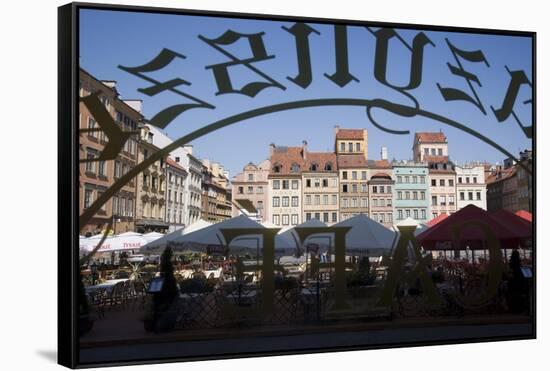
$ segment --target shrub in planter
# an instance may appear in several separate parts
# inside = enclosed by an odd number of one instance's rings
[[[79,331],[79,335],[81,336],[90,331],[93,326],[93,321],[90,317],[89,308],[88,298],[85,292],[84,285],[82,281],[83,277],[81,276],[78,283],[78,293],[79,315],[79,323],[78,327]]]

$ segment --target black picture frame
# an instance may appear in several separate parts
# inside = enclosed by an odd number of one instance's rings
[[[388,341],[382,335],[373,342],[359,332],[334,333],[329,337],[318,337],[314,335],[284,335],[254,338],[253,343],[237,338],[216,340],[217,344],[207,352],[198,353],[192,350],[192,344],[158,353],[151,353],[151,357],[136,359],[126,358],[123,350],[104,362],[84,363],[79,355],[79,321],[77,304],[79,272],[78,239],[78,146],[79,136],[76,124],[78,120],[79,22],[79,10],[83,9],[204,16],[256,20],[293,21],[332,24],[363,25],[433,31],[453,31],[457,32],[517,36],[526,36],[532,38],[533,114],[533,168],[536,169],[536,70],[536,33],[534,32],[397,23],[257,14],[193,10],[87,3],[72,3],[58,7],[58,211],[58,364],[71,368],[191,361],[294,354],[299,354],[434,345],[530,339],[536,339],[536,240],[533,249],[533,313],[529,331],[518,333],[506,328],[484,336],[472,336],[466,329],[458,334],[429,333],[424,330],[412,331],[398,342]],[[536,202],[536,170],[533,175],[533,236],[536,236],[537,207]]]

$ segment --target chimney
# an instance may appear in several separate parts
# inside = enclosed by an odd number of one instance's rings
[[[307,146],[308,144],[306,140],[303,140],[302,143],[302,156],[305,161],[307,158]]]
[[[382,148],[381,146],[381,160],[387,160],[387,147],[383,146]]]
[[[275,151],[276,146],[275,143],[270,143],[269,146],[269,153],[270,157],[272,156]]]

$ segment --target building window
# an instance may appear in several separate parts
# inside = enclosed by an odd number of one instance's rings
[[[361,205],[363,208],[367,208],[368,206],[368,198],[365,197],[361,199]]]
[[[99,161],[98,164],[98,175],[102,176],[106,176],[105,165],[105,161]]]
[[[258,186],[257,189],[257,193],[259,194],[263,194],[263,186]]]
[[[392,205],[392,200],[393,199],[390,198],[386,199],[386,205],[387,207],[391,207]]]
[[[252,194],[253,192],[253,186],[248,186],[247,188],[247,192],[248,194]]]
[[[323,180],[322,178],[322,187],[324,187],[324,188],[328,187],[328,179],[324,178]]]
[[[292,214],[291,220],[291,224],[293,225],[297,225],[298,223],[298,214]]]
[[[386,186],[386,193],[388,193],[388,194],[392,192],[391,190],[391,186]]]
[[[347,193],[348,191],[348,185],[346,184],[342,184],[342,191],[343,193]]]
[[[460,199],[461,201],[465,200],[465,194],[464,192],[460,192],[459,196],[460,194]]]
[[[319,188],[320,186],[320,180],[321,179],[317,178],[315,179],[314,180],[314,187]]]
[[[429,155],[429,148],[424,148],[424,155]]]
[[[115,161],[114,168],[114,177],[116,178],[120,178],[121,176],[121,163],[119,161]]]
[[[413,218],[416,220],[418,220],[418,215],[419,217],[418,211],[419,210],[415,209],[413,211]]]
[[[294,163],[291,166],[291,172],[296,173],[300,171],[300,166],[298,164]]]
[[[412,176],[412,181],[414,184],[418,183],[418,177],[416,176]]]
[[[349,142],[351,143],[348,143],[348,152],[353,152],[353,143]]]
[[[477,177],[473,177],[473,183],[477,183]]]
[[[439,196],[440,207],[441,206],[445,206],[446,204],[446,196],[443,195]]]
[[[399,175],[397,177],[397,183],[402,183],[402,177],[403,176]]]
[[[344,142],[340,142],[340,150],[341,152],[345,152],[345,144]]]
[[[361,148],[360,143],[356,143],[356,152],[360,152],[361,150]]]
[[[367,178],[367,173],[366,171],[362,171],[361,174],[361,178],[362,180],[366,180]]]
[[[323,195],[323,205],[328,205],[329,198],[328,195]]]
[[[347,171],[343,171],[342,174],[342,179],[346,180],[348,179],[347,174],[348,174]]]
[[[298,207],[299,205],[299,200],[298,196],[292,196],[291,202],[291,206],[294,207]]]
[[[306,213],[306,221],[312,220],[311,219],[311,213]]]
[[[332,205],[337,205],[337,195],[332,195]]]
[[[362,183],[361,186],[361,191],[362,193],[366,193],[367,191],[367,185],[366,183]]]
[[[357,193],[357,184],[352,184],[352,193]]]
[[[280,205],[280,197],[273,197],[272,200],[273,207],[279,207]]]
[[[462,182],[462,177],[458,177],[458,183],[461,184]]]
[[[299,188],[299,184],[298,180],[292,180],[291,184],[292,188],[293,189],[295,190]]]
[[[244,192],[244,187],[240,186],[238,188],[238,194],[243,194]]]
[[[421,211],[421,217],[422,219],[426,219],[426,211],[427,210],[423,209]]]
[[[449,195],[449,205],[454,205],[455,203],[455,199],[454,195]]]
[[[437,149],[433,148],[431,150],[431,155],[435,156],[436,154],[436,150]]]
[[[356,198],[352,198],[352,207],[356,208],[357,206],[358,208],[358,199]]]
[[[333,170],[333,166],[332,163],[329,162],[325,164],[325,171],[331,171]]]
[[[282,207],[288,207],[289,205],[289,197],[287,196],[283,196],[282,199]]]
[[[443,187],[444,185],[445,187],[445,180],[444,179],[440,179],[439,185]]]
[[[410,181],[410,178],[408,175],[404,177],[404,181],[407,185]]]
[[[320,220],[320,214],[321,213],[317,212],[314,214],[314,218],[318,220]]]
[[[396,219],[401,220],[403,219],[403,210],[398,210],[398,218]]]
[[[315,195],[314,198],[314,205],[320,205],[320,195]]]
[[[413,200],[418,200],[418,193],[417,191],[413,191]]]
[[[431,202],[432,206],[436,206],[437,204],[437,196],[433,196],[431,197],[432,201]]]
[[[334,212],[332,214],[332,222],[335,223],[337,222],[337,214],[338,213]]]
[[[323,222],[328,223],[329,221],[329,214],[328,212],[324,212],[323,215]]]
[[[378,189],[377,186],[373,186],[372,189],[372,193],[378,193]]]
[[[89,208],[93,202],[93,190],[88,188],[86,188],[84,194],[84,208]]]
[[[420,182],[421,184],[425,184],[425,176],[420,176]]]
[[[449,187],[453,187],[454,185],[454,180],[453,179],[449,179]]]
[[[348,206],[348,198],[342,198],[342,207],[347,208]]]
[[[435,187],[437,184],[436,183],[436,179],[432,179],[431,182],[431,186]]]
[[[281,165],[277,164],[275,166],[274,164],[273,171],[275,173],[280,173],[281,171]]]
[[[282,189],[289,189],[289,180],[282,180]]]
[[[287,214],[283,214],[282,217],[282,225],[289,225],[289,215]]]
[[[411,212],[410,209],[406,209],[405,212],[406,217],[409,218],[411,216]]]
[[[410,191],[405,191],[405,199],[408,200],[410,199]]]
[[[481,200],[481,192],[476,192],[476,196],[477,200]]]
[[[305,204],[307,205],[311,205],[311,195],[306,195],[305,198]]]
[[[280,225],[280,215],[273,215],[273,224],[278,225]]]
[[[468,192],[468,200],[473,200],[473,192]]]
[[[357,171],[352,171],[352,180],[357,180]]]
[[[438,155],[441,156],[443,155],[443,152],[441,148],[439,148],[438,151]]]
[[[306,186],[307,188],[311,188],[311,179],[306,179]]]
[[[254,179],[253,178],[253,174],[248,174],[248,181],[253,181]]]
[[[425,191],[421,191],[420,194],[420,198],[421,200],[425,200],[426,198],[426,196]]]

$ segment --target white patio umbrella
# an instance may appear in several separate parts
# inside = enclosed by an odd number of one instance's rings
[[[145,245],[147,242],[143,237],[139,236],[108,236],[105,240],[101,246],[98,251],[99,253],[103,252],[124,251],[139,251],[141,247]],[[90,238],[88,242],[85,247],[86,250],[91,251],[98,245],[102,238]]]
[[[324,248],[326,250],[332,245],[333,235],[332,233],[324,234],[316,234],[309,237],[304,241],[301,241],[297,232],[295,228],[307,227],[311,228],[318,227],[327,227],[326,224],[317,219],[310,219],[281,233],[280,235],[289,241],[293,241],[296,246],[303,252],[308,245],[312,245],[314,244]]]
[[[334,225],[334,227],[351,227],[346,236],[346,254],[372,257],[376,257],[390,254],[397,239],[397,233],[387,228],[381,224],[375,221],[364,214],[359,214]]]
[[[262,225],[243,214],[238,216],[209,226],[181,236],[171,241],[170,245],[176,252],[180,249],[194,249],[189,244],[196,244],[200,252],[207,252],[206,246],[225,246],[226,242],[221,231],[223,229],[263,228]],[[261,250],[261,237],[253,236],[242,236],[232,240],[229,246],[231,252],[238,253],[252,253]]]
[[[166,235],[158,232],[150,232],[148,233],[142,235],[142,236],[148,243],[151,242],[155,241],[160,238],[161,238]]]
[[[419,234],[429,227],[424,224],[422,224],[414,219],[410,217],[407,217],[407,218],[397,223],[392,227],[395,232],[399,232],[398,226],[415,226],[416,228],[415,232],[414,233],[415,236]]]
[[[137,236],[142,236],[142,234],[137,232],[129,231],[127,232],[125,232],[117,235],[115,236],[120,237]]]
[[[142,253],[159,253],[163,251],[170,242],[174,240],[183,235],[211,226],[211,223],[201,219],[196,222],[190,225],[185,228],[178,229],[171,233],[167,234],[148,242],[141,250]],[[145,235],[144,237],[148,239]]]

